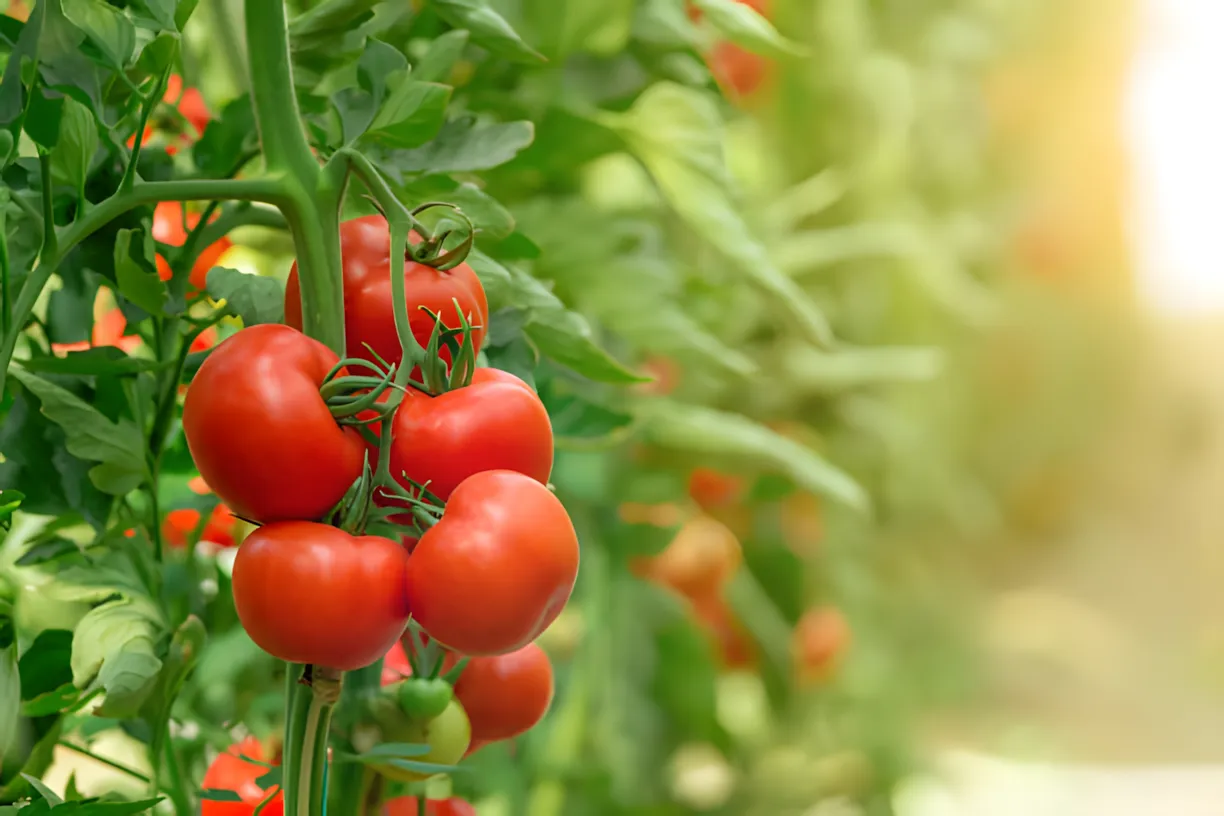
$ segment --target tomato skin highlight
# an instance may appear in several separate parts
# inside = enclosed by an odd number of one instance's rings
[[[314,664],[349,671],[366,666],[384,655],[404,632],[410,612],[405,586],[408,555],[399,544],[378,536],[352,536],[336,527],[303,521],[269,523],[252,532],[239,548],[233,567],[233,595],[239,618],[253,641],[268,653],[285,661]]]
[[[454,651],[473,656],[501,654],[519,649],[535,639],[558,615],[571,594],[579,566],[579,547],[576,532],[561,502],[541,483],[513,471],[485,471],[469,477],[452,493],[442,519],[422,536],[411,556],[408,571],[408,592],[412,600],[414,618],[431,637]]]
[[[540,722],[547,712],[553,698],[554,686],[551,662],[542,648],[533,643],[504,655],[471,658],[456,683],[454,692],[468,714],[473,741],[489,742],[513,738],[525,732]]]
[[[248,737],[217,756],[206,771],[202,784],[203,789],[234,791],[241,797],[241,802],[227,802],[208,800],[201,800],[201,816],[252,816],[255,809],[269,793],[258,786],[256,780],[268,773],[268,769],[241,759],[240,755],[261,761],[266,760],[258,740],[253,737]],[[282,816],[284,811],[283,793],[279,790],[261,813],[270,816]]]
[[[365,458],[365,444],[356,429],[338,426],[317,390],[338,358],[326,346],[286,326],[259,325],[246,328],[222,342],[205,360],[188,389],[183,409],[183,428],[190,451],[203,478],[236,515],[261,522],[322,518],[342,497],[361,473]]]
[[[435,396],[412,390],[396,412],[392,426],[391,473],[407,475],[403,486],[410,487],[407,478],[422,484],[429,482],[428,490],[445,501],[466,478],[486,470],[513,470],[546,485],[553,465],[553,435],[549,416],[538,396],[525,382],[510,373],[483,367],[474,372],[471,385]]]
[[[343,264],[346,349],[348,355],[373,361],[374,357],[364,345],[368,345],[386,361],[398,364],[403,356],[395,326],[390,275],[388,223],[381,215],[370,215],[341,223],[340,232]],[[403,267],[411,331],[420,345],[425,348],[436,323],[419,306],[441,315],[446,327],[457,328],[461,325],[452,299],[458,301],[460,309],[474,327],[471,333],[475,351],[479,352],[488,327],[488,305],[483,287],[470,265],[461,264],[447,271],[440,271],[405,259]],[[291,268],[285,291],[285,322],[297,329],[302,326],[299,278],[296,261]],[[451,359],[449,350],[442,348],[440,354],[448,363]]]

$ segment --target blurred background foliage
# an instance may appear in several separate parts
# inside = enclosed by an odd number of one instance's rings
[[[534,142],[497,166],[447,167],[463,187],[433,175],[405,182],[406,198],[458,198],[484,230],[473,265],[528,273],[584,317],[616,359],[654,379],[623,390],[597,384],[563,369],[565,351],[519,306],[501,314],[488,341],[488,361],[532,377],[553,416],[559,444],[553,480],[580,530],[584,560],[577,599],[542,641],[559,666],[559,691],[549,721],[513,745],[486,748],[453,784],[488,814],[890,814],[897,784],[919,768],[935,711],[974,699],[982,679],[978,615],[982,595],[1010,565],[1042,557],[1089,481],[1115,405],[1129,397],[1117,365],[1128,353],[1131,289],[1121,229],[1122,155],[1114,131],[1130,22],[1121,2],[1089,0],[775,0],[759,7],[782,35],[753,41],[759,55],[727,42],[716,18],[668,0],[502,0],[493,4],[548,62],[515,64],[463,45],[443,79],[455,85],[454,104],[481,120],[533,122]],[[271,732],[279,704],[269,661],[235,628],[213,638],[183,703],[204,722],[242,718],[255,733]],[[206,0],[188,33],[187,76],[217,112],[238,95],[243,73],[237,0]],[[283,278],[291,248],[283,232],[248,227],[221,263]],[[379,36],[424,44],[445,27],[419,3]],[[321,79],[303,70],[303,91]]]

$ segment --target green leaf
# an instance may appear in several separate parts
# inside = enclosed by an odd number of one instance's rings
[[[0,612],[0,633],[3,633],[3,639],[0,643],[0,765],[2,765],[8,750],[13,746],[18,733],[19,720],[21,713],[21,682],[18,668],[17,647],[14,637],[10,611]]]
[[[770,57],[803,56],[806,52],[803,46],[782,36],[768,20],[750,6],[737,0],[693,0],[693,5],[702,11],[704,18],[728,40],[750,51]]]
[[[34,143],[50,153],[59,141],[65,98],[58,94],[50,96],[45,88],[40,88],[30,96],[27,114],[24,119],[24,128],[26,133]]]
[[[201,137],[192,148],[192,158],[197,168],[206,176],[220,177],[229,175],[236,162],[236,158],[256,149],[258,145],[257,131],[250,95],[244,95],[226,105],[218,116],[210,121]]]
[[[110,67],[120,71],[126,67],[133,54],[136,41],[135,29],[132,23],[123,13],[101,0],[61,0],[64,15],[76,26],[84,32],[105,58]]]
[[[70,97],[65,97],[58,144],[52,155],[52,170],[54,176],[76,190],[82,190],[93,158],[98,148],[99,140],[93,112],[86,106]]]
[[[469,31],[460,29],[450,31],[438,37],[431,42],[428,50],[413,68],[413,76],[416,80],[424,82],[448,82],[454,67],[462,55],[469,38]]]
[[[610,533],[609,542],[613,550],[626,559],[635,556],[653,556],[663,551],[675,538],[680,526],[660,526],[642,523],[617,525]]]
[[[590,326],[582,316],[576,313],[562,310],[553,312],[537,313],[526,327],[525,332],[542,354],[592,380],[615,384],[630,384],[649,381],[649,377],[640,376],[624,366],[596,343]]]
[[[452,89],[448,86],[432,83],[404,79],[392,91],[379,110],[364,137],[378,143],[399,148],[412,148],[422,145],[437,136],[445,118],[446,107],[450,99]]]
[[[782,472],[804,488],[839,501],[857,510],[867,512],[870,504],[868,495],[856,481],[809,448],[741,415],[699,406],[658,399],[643,402],[639,411],[645,437],[658,446],[711,456],[738,457]]]
[[[23,699],[31,700],[40,695],[54,691],[72,680],[70,664],[72,641],[72,633],[63,629],[48,629],[41,632],[23,653],[19,663],[19,669],[22,681]]]
[[[469,30],[475,43],[502,57],[525,62],[543,62],[544,57],[525,43],[504,18],[489,6],[486,0],[429,0],[429,6],[453,28]]]
[[[71,708],[79,702],[81,693],[70,681],[55,689],[43,693],[23,702],[21,706],[21,712],[23,716],[32,718],[45,716],[62,712]]]
[[[609,445],[621,442],[632,426],[633,416],[586,400],[576,395],[550,395],[545,401],[552,422],[554,434],[560,444],[575,446]]]
[[[397,78],[401,80],[408,75],[409,66],[407,60],[399,50],[381,40],[369,37],[357,64],[357,76],[359,87],[373,97],[376,106],[382,102],[386,94],[387,89]]]
[[[45,356],[23,361],[22,365],[28,371],[39,373],[64,374],[83,376],[110,376],[136,374],[145,371],[155,371],[167,369],[171,363],[129,356],[119,349],[112,346],[105,346],[70,352],[63,357]]]
[[[417,178],[405,185],[405,200],[420,201],[440,200],[458,206],[480,232],[482,238],[497,240],[504,239],[514,231],[515,223],[513,216],[507,209],[472,182],[457,182],[445,175],[434,175]]]
[[[125,476],[125,482],[142,479],[147,473],[143,454],[144,442],[141,434],[134,424],[126,419],[114,424],[97,410],[66,390],[15,366],[10,373],[40,400],[42,414],[65,431],[67,452],[81,459],[107,464],[106,473],[112,483],[120,475]],[[105,488],[94,481],[100,490]]]
[[[618,133],[651,174],[665,198],[678,215],[715,248],[732,260],[749,281],[770,295],[777,307],[789,315],[810,342],[829,347],[835,341],[826,317],[798,284],[778,268],[763,245],[751,232],[732,202],[731,184],[722,153],[722,123],[717,108],[707,93],[662,81],[645,90],[627,113],[598,113],[597,120]]]
[[[25,494],[18,490],[0,490],[0,529],[8,529],[13,513],[18,509],[25,498]]]
[[[61,536],[53,536],[47,539],[38,541],[32,546],[15,562],[17,566],[29,566],[48,562],[69,554],[79,554],[82,549],[74,542]]]
[[[177,24],[175,19],[176,7],[175,0],[133,0],[133,7],[143,12],[143,17],[156,28],[173,31],[177,31]],[[137,22],[143,22],[138,18]]]
[[[402,172],[445,173],[486,170],[508,162],[531,143],[534,137],[534,125],[528,121],[481,124],[472,116],[447,122],[433,140],[415,149],[394,151],[391,155],[391,163]]]
[[[95,798],[69,802],[55,807],[49,812],[55,816],[132,816],[152,809],[165,798],[163,797],[130,802],[112,801],[101,801]]]
[[[39,779],[32,775],[24,773],[22,775],[28,783],[39,795],[39,796],[53,807],[63,803],[62,799]]]
[[[37,61],[38,50],[47,3],[34,3],[27,21],[8,56],[0,86],[0,124],[13,138],[12,144],[16,144],[25,110],[25,87],[21,73],[26,65]],[[0,165],[7,164],[7,151],[0,161]]]
[[[159,277],[154,260],[153,246],[143,229],[120,229],[117,235],[114,248],[114,260],[117,281],[121,295],[150,314],[160,314],[169,296],[165,284]]]
[[[230,311],[242,318],[244,325],[249,326],[265,323],[279,323],[283,321],[284,295],[283,284],[273,278],[244,273],[237,270],[215,266],[207,275],[206,288],[210,296],[219,300],[225,300]]]
[[[243,801],[240,795],[235,791],[224,789],[203,789],[198,793],[199,798],[203,800],[219,802],[232,802],[239,803]]]
[[[594,3],[584,0],[528,0],[524,5],[525,15],[543,50],[551,57],[564,57],[579,51],[611,56],[623,51],[631,34],[635,8],[635,0],[604,0]]]
[[[138,69],[154,76],[160,76],[177,58],[180,39],[176,34],[167,31],[160,34],[144,46],[137,61]],[[194,5],[194,0],[190,2],[183,2],[179,7],[180,11],[184,6]]]
[[[135,716],[155,686],[163,662],[156,656],[154,645],[161,633],[160,614],[151,600],[136,595],[108,601],[94,608],[83,617],[74,632],[71,661],[74,685],[85,690],[95,683],[105,691],[105,700],[97,713],[101,716],[123,718]]]

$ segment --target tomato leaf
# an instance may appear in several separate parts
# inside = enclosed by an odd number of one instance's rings
[[[871,503],[866,492],[855,480],[810,449],[744,416],[700,406],[659,399],[642,403],[639,410],[646,439],[661,446],[705,455],[737,457],[773,468],[787,475],[804,488],[839,501],[857,510],[867,512]]]
[[[70,662],[72,642],[72,632],[61,629],[48,629],[40,633],[21,656],[19,664],[24,700],[32,700],[39,696],[56,690],[72,681]]]
[[[228,175],[232,170],[236,157],[244,155],[257,146],[257,133],[250,95],[244,95],[225,105],[219,116],[210,121],[201,137],[192,148],[192,158],[197,168],[206,176],[220,177]]]
[[[448,32],[434,39],[422,58],[413,67],[413,76],[416,80],[424,82],[447,82],[455,65],[461,57],[469,39],[469,31],[460,29]]]
[[[627,113],[599,113],[596,120],[618,133],[650,173],[661,193],[680,217],[717,250],[731,259],[748,280],[768,294],[778,307],[789,315],[809,341],[821,346],[832,346],[834,338],[826,317],[800,286],[778,268],[761,242],[752,233],[733,204],[730,178],[723,159],[721,118],[713,101],[706,93],[669,82],[660,82],[645,90]]]
[[[635,0],[604,0],[594,3],[584,0],[528,0],[524,4],[524,13],[531,29],[539,39],[541,48],[551,58],[563,57],[576,52],[587,52],[605,56],[612,56],[623,50],[629,40],[634,20]]]
[[[603,406],[572,393],[557,393],[553,387],[542,388],[541,398],[549,412],[554,434],[559,447],[581,447],[586,448],[610,446],[624,440],[630,429],[634,419],[632,415]]]
[[[143,454],[144,444],[142,436],[134,424],[126,419],[114,424],[96,409],[66,390],[15,366],[10,372],[20,383],[40,400],[42,414],[64,430],[68,452],[81,459],[99,462],[106,466],[102,485],[92,478],[99,490],[116,489],[116,496],[131,489],[118,490],[123,486],[144,478],[147,474]]]
[[[506,20],[484,0],[430,0],[429,6],[449,24],[458,29],[466,29],[471,32],[473,40],[490,51],[506,58],[526,62],[543,62],[544,57],[525,43]]]
[[[243,801],[240,795],[235,791],[224,789],[203,789],[198,792],[199,799],[218,802],[232,802],[239,803]]]
[[[47,151],[55,147],[59,140],[61,122],[63,117],[64,97],[58,94],[48,95],[46,89],[40,88],[30,95],[27,112],[24,122],[25,132],[35,144]]]
[[[99,144],[98,134],[93,112],[86,106],[70,97],[64,97],[57,149],[52,154],[51,164],[53,176],[79,191],[83,190],[90,166]]]
[[[164,370],[172,364],[153,360],[128,356],[121,350],[112,346],[105,346],[70,352],[63,357],[45,356],[32,358],[23,362],[23,366],[26,370],[38,373],[65,374],[83,376],[106,376],[135,374],[145,371]]]
[[[104,62],[114,70],[121,70],[126,67],[133,54],[136,42],[135,26],[123,13],[101,0],[61,0],[63,12],[69,21],[85,33],[104,58]]]
[[[105,701],[97,712],[100,716],[123,718],[135,716],[154,688],[163,663],[156,655],[155,644],[162,630],[159,612],[151,600],[136,595],[105,602],[94,608],[82,618],[74,632],[71,661],[74,685],[82,689],[90,689],[94,683],[105,691]]]
[[[534,137],[534,125],[528,121],[480,124],[474,117],[464,117],[446,123],[432,140],[415,149],[391,151],[388,163],[401,172],[442,173],[467,172],[492,168],[508,162],[531,143]]]
[[[430,175],[414,179],[405,185],[403,192],[406,200],[418,200],[422,201],[441,200],[459,207],[479,231],[482,239],[502,240],[514,231],[515,223],[513,215],[501,204],[472,182],[459,183],[445,175]]]
[[[53,807],[57,805],[63,804],[63,800],[53,791],[48,787],[41,780],[34,776],[26,773],[22,773],[28,784],[36,791],[39,796]]]
[[[14,625],[13,625],[11,604],[7,601],[0,601],[0,764],[4,761],[7,751],[16,740],[21,712],[21,703],[22,693]]]
[[[245,326],[250,326],[265,323],[281,323],[284,318],[284,286],[274,278],[250,274],[223,267],[215,267],[208,272],[206,283],[208,294],[215,299],[225,301],[228,308],[243,320]]]
[[[168,295],[165,283],[160,279],[153,259],[154,253],[152,244],[143,229],[120,229],[117,235],[114,250],[115,271],[120,293],[132,303],[151,314],[160,314],[167,301]]]
[[[26,495],[20,491],[4,489],[6,490],[0,490],[0,529],[8,530],[13,513],[21,506]]]
[[[371,141],[397,148],[411,148],[420,146],[437,136],[445,118],[446,107],[450,99],[452,90],[449,86],[409,79],[404,77],[392,89],[363,137]]]
[[[804,47],[782,36],[767,19],[747,4],[733,0],[693,0],[694,6],[703,12],[703,17],[728,40],[749,50],[769,57],[803,56],[807,52]]]

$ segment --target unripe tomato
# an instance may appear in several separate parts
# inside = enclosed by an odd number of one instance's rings
[[[397,724],[393,727],[384,729],[385,736],[393,742],[428,745],[430,750],[424,755],[411,757],[412,761],[424,762],[441,765],[453,765],[462,760],[470,742],[470,726],[462,705],[453,699],[439,716],[431,720],[410,721],[405,725]],[[434,775],[383,764],[371,764],[370,767],[387,778],[400,781],[419,781]]]
[[[740,566],[742,559],[742,550],[738,540],[732,531],[720,522],[707,516],[698,515],[686,522],[666,548],[647,563],[645,572],[648,579],[667,587],[688,598],[699,598],[718,593]]]
[[[406,474],[405,487],[409,487],[407,479],[428,485],[428,490],[445,501],[462,481],[476,473],[489,470],[514,470],[546,485],[553,463],[553,437],[548,413],[536,393],[522,380],[510,373],[483,367],[475,372],[469,385],[434,397],[412,389],[394,415],[390,466],[394,475]]]
[[[184,228],[182,203],[175,201],[164,201],[157,204],[154,211],[152,235],[155,240],[174,246],[181,246],[187,241],[188,233]],[[232,243],[228,237],[223,237],[201,251],[192,268],[189,278],[190,287],[200,290],[204,289],[208,271],[217,263],[221,255],[231,247]],[[172,276],[172,272],[166,259],[159,254],[155,258],[159,276],[163,280],[169,280]],[[191,212],[186,215],[186,229],[194,229],[201,217],[199,213]]]
[[[241,797],[241,802],[225,802],[204,799],[201,803],[202,816],[252,816],[256,807],[266,798],[269,792],[261,789],[256,780],[268,773],[268,768],[242,760],[239,755],[265,762],[265,757],[259,741],[253,737],[248,737],[215,758],[203,776],[202,789],[233,791]],[[284,808],[282,792],[278,791],[261,813],[270,816],[282,816]]]
[[[426,816],[477,816],[477,812],[473,805],[466,801],[455,797],[442,800],[428,800],[426,806]],[[411,796],[407,797],[398,797],[387,801],[384,807],[385,816],[418,816],[419,812],[417,798]]]
[[[362,472],[366,446],[357,430],[336,424],[318,390],[338,358],[329,348],[293,329],[279,325],[257,325],[243,329],[220,344],[203,363],[189,387],[183,409],[183,428],[189,448],[203,478],[236,515],[263,522],[321,518],[337,503]]]
[[[545,715],[550,705],[554,691],[552,666],[546,653],[537,645],[533,643],[504,655],[471,658],[456,683],[454,693],[468,714],[473,739],[488,742],[513,738],[535,726]]]
[[[405,679],[399,686],[398,697],[401,708],[411,718],[421,720],[430,720],[440,715],[454,698],[454,692],[450,684],[441,678],[413,678]]]
[[[373,360],[366,343],[386,361],[399,364],[403,356],[395,326],[390,275],[388,223],[380,214],[346,221],[340,227],[343,264],[346,350],[350,356]],[[426,347],[436,323],[420,306],[440,315],[448,329],[461,326],[453,301],[457,299],[461,312],[473,325],[472,342],[478,353],[488,328],[488,305],[484,290],[474,271],[465,263],[443,272],[405,259],[403,265],[411,331],[422,347]],[[285,323],[300,329],[302,325],[300,293],[296,261],[285,285]],[[443,348],[441,356],[449,362],[451,353]]]
[[[535,639],[558,615],[571,594],[579,565],[579,547],[575,530],[561,502],[540,482],[513,471],[485,471],[469,477],[452,492],[442,519],[422,536],[410,558],[407,584],[415,621],[436,640],[461,654],[476,655],[502,654],[518,649]]]
[[[829,679],[836,671],[851,641],[851,631],[843,614],[835,607],[827,606],[809,609],[802,615],[793,632],[791,647],[796,677],[801,684],[818,683]]]
[[[376,536],[353,536],[337,528],[312,522],[292,521],[266,524],[249,535],[239,549],[233,565],[233,593],[238,616],[251,639],[265,651],[283,660],[349,670],[365,667],[386,654],[407,626],[409,603],[406,588],[407,552],[395,542]]]

